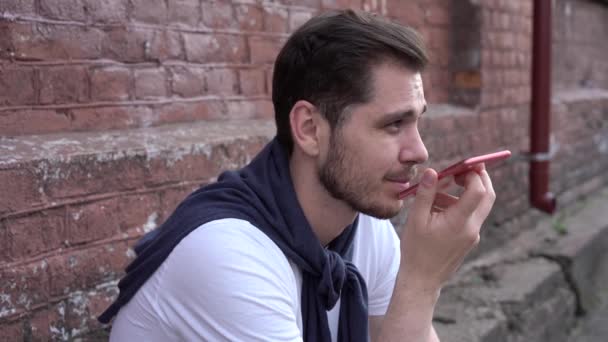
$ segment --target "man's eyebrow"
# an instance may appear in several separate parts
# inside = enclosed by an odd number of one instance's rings
[[[387,113],[382,116],[383,121],[390,121],[400,119],[407,119],[411,117],[415,117],[416,115],[416,111],[412,109],[408,109],[410,110],[399,110],[391,113]],[[425,104],[421,112],[420,111],[420,116],[424,114],[427,110],[427,105]]]

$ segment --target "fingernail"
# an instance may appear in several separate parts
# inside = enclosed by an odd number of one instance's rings
[[[422,178],[421,183],[426,187],[431,187],[433,186],[435,182],[435,178],[432,172],[433,171],[431,171],[427,169],[424,173]]]

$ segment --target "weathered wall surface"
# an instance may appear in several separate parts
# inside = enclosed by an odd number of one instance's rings
[[[100,328],[95,318],[115,296],[115,283],[134,253],[129,248],[140,235],[160,224],[189,191],[214,179],[221,170],[245,164],[273,134],[270,94],[273,57],[292,30],[321,10],[348,7],[378,12],[420,30],[432,52],[431,64],[424,75],[425,89],[430,106],[421,131],[431,153],[430,165],[441,166],[471,154],[510,148],[516,157],[491,171],[499,198],[476,255],[493,249],[533,224],[539,215],[529,215],[527,163],[520,152],[528,150],[529,138],[532,1],[376,0],[289,0],[261,1],[153,0],[65,1],[5,0],[0,2],[0,334],[10,340],[70,339]],[[552,190],[558,194],[561,203],[570,203],[607,183],[608,151],[608,96],[606,46],[599,41],[608,34],[608,5],[584,0],[556,0],[554,8],[553,134],[557,149],[552,168]]]

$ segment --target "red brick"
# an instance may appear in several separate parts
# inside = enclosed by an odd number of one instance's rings
[[[5,105],[15,105],[32,104],[36,102],[36,95],[34,87],[34,72],[31,68],[24,69],[26,68],[11,68],[9,69],[0,69],[0,104]]]
[[[182,97],[191,97],[203,95],[206,91],[204,74],[201,68],[176,67],[171,70],[171,76],[172,92]]]
[[[169,59],[183,59],[184,54],[182,44],[182,40],[178,32],[165,30],[161,31],[156,31],[150,47],[150,51],[146,58],[157,61],[161,61]]]
[[[260,69],[243,69],[239,71],[239,77],[241,93],[248,95],[257,95],[266,93],[265,86],[265,74],[264,70]]]
[[[505,32],[502,37],[501,40],[502,40],[501,43],[502,46],[508,49],[511,49],[515,47],[516,35],[513,33],[509,32]]]
[[[255,118],[262,119],[266,119],[270,120],[274,119],[274,106],[271,100],[269,99],[267,100],[256,100],[254,101],[255,107]]]
[[[31,168],[5,169],[0,169],[0,188],[4,194],[11,194],[11,196],[0,196],[0,213],[9,213],[24,210],[43,203],[42,195],[43,185],[41,179],[43,175],[39,174],[45,172],[44,166],[39,168],[35,167]]]
[[[310,12],[300,11],[296,11],[292,10],[291,12],[290,10],[289,21],[289,29],[290,31],[294,31],[299,27],[309,20],[312,16],[313,14]]]
[[[435,66],[447,68],[450,62],[450,58],[451,52],[448,45],[438,47],[434,48],[432,52],[429,55],[429,63]]]
[[[144,99],[152,97],[167,96],[166,83],[166,74],[164,68],[156,68],[154,69],[137,69],[134,71],[135,85],[135,94],[137,99]]]
[[[85,6],[80,3],[74,3],[69,1],[59,0],[45,0],[40,2],[40,15],[51,19],[68,20],[80,21],[84,21],[86,18]]]
[[[154,38],[155,33],[151,29],[139,28],[128,28],[120,26],[122,27],[113,27],[108,29],[102,43],[102,57],[124,62],[138,62],[145,61],[147,58],[145,49],[147,44],[150,45],[150,43]]]
[[[179,24],[183,24],[191,26],[197,26],[199,22],[200,18],[200,5],[198,0],[169,0],[168,5],[168,16],[169,22]]]
[[[208,92],[211,94],[227,95],[234,94],[238,92],[238,81],[235,70],[231,69],[211,69],[205,73],[206,83]]]
[[[223,170],[229,168],[235,168],[242,165],[244,157],[239,149],[243,147],[237,142],[233,143],[213,146],[209,156],[203,153],[195,153],[182,156],[175,158],[153,159],[149,161],[151,170],[153,170],[149,184],[166,184],[172,182],[188,180],[207,180],[216,177]],[[233,117],[238,117],[235,112]]]
[[[78,340],[77,336],[84,341],[100,341],[102,337],[98,335],[94,338],[82,334],[94,330],[98,330],[102,328],[102,325],[97,321],[97,317],[107,306],[102,309],[102,311],[92,311],[96,308],[92,302],[97,301],[99,306],[100,299],[104,299],[98,297],[105,297],[108,299],[105,295],[100,294],[95,290],[82,292],[78,291],[70,294],[69,298],[61,303],[65,305],[65,329],[70,332],[70,336]]]
[[[57,67],[55,68],[44,68],[40,70],[40,103],[44,104],[57,103],[65,103],[84,102],[88,97],[88,81],[85,67]]]
[[[239,119],[272,119],[274,111],[273,112],[272,102],[269,100],[234,100],[227,103],[228,107],[227,110],[229,117]]]
[[[43,60],[66,59],[90,59],[99,58],[101,54],[101,43],[104,35],[100,29],[92,27],[65,25],[59,25],[40,23],[23,23],[11,22],[6,24],[8,33],[6,38],[14,48],[15,56],[19,58],[38,59]]]
[[[385,0],[384,2],[380,2],[375,0],[363,0],[362,3],[362,8],[364,11],[376,13],[383,13],[385,6],[386,8]]]
[[[27,216],[8,220],[7,225],[11,252],[9,256],[11,260],[20,260],[28,257],[32,257],[61,247],[63,242],[62,238],[64,230],[64,209],[55,209],[29,215]]]
[[[103,155],[73,156],[69,163],[56,162],[53,166],[52,177],[48,177],[46,184],[47,193],[50,198],[59,199],[90,194],[139,189],[143,186],[148,172],[146,163],[142,160],[144,156],[123,156],[107,153]]]
[[[387,0],[387,12],[389,17],[397,19],[397,21],[408,26],[419,27],[424,23],[424,12],[418,3],[414,2],[409,2],[405,3],[401,1],[397,0]]]
[[[71,124],[71,129],[77,131],[98,131],[103,130],[145,126],[153,119],[154,115],[149,108],[142,106],[133,107],[131,106],[113,106],[109,107],[99,107],[76,109],[70,110]]]
[[[103,1],[93,0],[82,0],[86,7],[90,18],[95,22],[108,23],[120,23],[127,20],[127,0],[107,0]]]
[[[66,303],[61,302],[54,305],[50,305],[47,307],[33,313],[30,319],[31,335],[32,340],[37,341],[52,341],[67,340],[70,335],[70,329],[65,325]]]
[[[143,194],[140,194],[118,197],[118,208],[116,214],[119,228],[121,232],[126,232],[130,230],[137,229],[143,234],[144,229],[150,229],[161,223],[158,219],[161,213],[160,201],[158,193],[147,193]]]
[[[110,59],[128,62],[159,61],[163,61],[169,59],[181,59],[184,54],[179,32],[164,30],[154,30],[146,28],[136,28],[114,27],[109,29],[103,41],[103,56]]]
[[[235,5],[235,10],[236,20],[238,24],[240,29],[244,30],[253,31],[262,31],[264,24],[264,13],[262,9],[258,6],[249,5],[245,4]]]
[[[199,120],[216,119],[221,117],[224,113],[214,108],[210,110],[209,103],[214,101],[201,101],[199,102],[173,103],[162,105],[155,109],[155,111],[158,115],[158,124],[180,122],[186,122]]]
[[[525,34],[519,34],[515,36],[514,40],[515,40],[514,44],[516,49],[518,50],[525,51],[531,51],[531,46],[532,42],[530,38],[530,37]]]
[[[3,0],[0,4],[0,13],[14,14],[19,15],[31,15],[36,13],[35,0]]]
[[[321,5],[321,0],[280,0],[277,2],[287,5],[294,6],[292,5],[298,6],[315,8],[319,8]]]
[[[432,48],[447,49],[449,46],[450,38],[449,30],[445,28],[433,27],[429,27],[422,31],[423,36],[424,40],[428,47]]]
[[[283,43],[280,39],[273,37],[249,37],[250,54],[251,62],[254,63],[274,63],[274,62],[279,51],[283,44]]]
[[[0,341],[5,342],[17,341],[21,341],[25,340],[23,329],[23,321],[14,321],[10,322],[0,323],[0,331],[2,331],[2,335]]]
[[[532,16],[533,10],[532,2],[524,2],[522,3],[521,4],[521,10],[518,12],[521,14],[528,17]]]
[[[99,240],[111,237],[119,232],[119,223],[117,214],[119,210],[118,199],[112,198],[106,200],[98,201],[81,205],[75,205],[67,207],[66,224],[66,228],[64,236],[66,243],[69,245],[79,244],[87,242]]]
[[[47,302],[50,298],[48,268],[48,264],[46,260],[38,260],[23,265],[6,267],[0,268],[0,295],[0,312],[6,313],[3,318],[7,318],[26,310],[36,305]]]
[[[0,223],[0,262],[3,262],[11,260],[11,254],[10,243],[11,245],[10,236],[8,230],[6,226],[6,220],[2,220]]]
[[[203,1],[201,5],[202,15],[202,23],[206,26],[210,28],[232,28],[236,26],[234,11],[233,7],[230,1],[227,1],[223,1],[213,2],[207,1]]]
[[[425,17],[428,24],[435,25],[450,25],[450,16],[449,9],[446,4],[439,5],[437,4],[431,4],[425,8],[424,13],[425,11]]]
[[[340,9],[347,8],[360,9],[362,8],[361,1],[363,0],[322,0],[322,5],[321,3],[322,8],[327,9]]]
[[[146,23],[161,24],[166,22],[167,12],[164,0],[130,0],[133,7],[132,10],[133,19]]]
[[[288,28],[288,11],[284,9],[280,8],[270,7],[264,7],[264,30],[268,32],[277,32],[282,33],[287,32]]]
[[[130,259],[127,255],[128,248],[127,243],[123,241],[119,241],[101,246],[93,246],[85,249],[75,250],[69,250],[62,254],[54,256],[48,259],[48,267],[49,293],[53,296],[59,296],[68,294],[74,291],[83,290],[93,287],[98,284],[115,279],[128,263]]]
[[[211,63],[215,62],[224,63],[240,63],[245,62],[247,55],[245,41],[242,36],[235,35],[213,34],[200,34],[184,33],[185,48],[187,60],[192,62]]]
[[[131,89],[131,78],[129,69],[118,67],[106,67],[92,70],[91,75],[91,97],[95,100],[124,100],[129,98],[129,89]]]

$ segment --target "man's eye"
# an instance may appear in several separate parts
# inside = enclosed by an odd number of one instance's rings
[[[404,122],[403,120],[397,120],[390,123],[386,126],[388,129],[395,130],[401,128]]]

